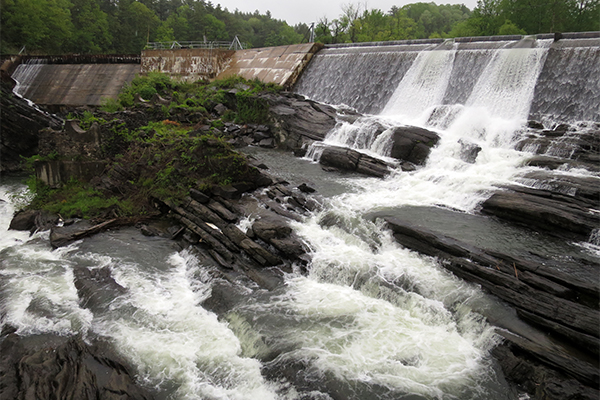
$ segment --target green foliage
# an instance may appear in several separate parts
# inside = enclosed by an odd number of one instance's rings
[[[88,183],[71,181],[56,189],[49,188],[34,179],[31,183],[31,191],[36,195],[31,206],[59,213],[65,217],[93,217],[103,213],[108,208],[122,215],[139,215],[152,211],[151,198],[180,200],[189,194],[190,187],[207,189],[212,186],[253,181],[258,171],[249,165],[245,157],[235,152],[223,137],[212,134],[198,135],[192,124],[186,125],[170,119],[155,120],[138,129],[128,129],[126,123],[118,119],[106,121],[89,111],[70,114],[68,118],[77,118],[85,130],[95,122],[102,125],[102,146],[103,159],[108,162],[103,176],[112,186],[112,191],[104,191],[93,187]],[[224,102],[230,89],[237,88],[236,95],[228,97],[237,107],[237,112],[231,110],[226,118],[210,120],[211,130],[222,129],[226,119],[244,122],[261,122],[266,118],[267,104],[258,95],[263,92],[281,90],[277,86],[264,84],[257,80],[249,81],[235,76],[224,81],[187,83],[174,82],[164,74],[155,73],[135,78],[131,85],[124,89],[124,93],[134,93],[140,88],[149,87],[172,99],[171,104],[145,108],[147,115],[153,118],[162,118],[163,113],[167,112],[175,116],[183,112],[186,121],[192,112],[207,116],[206,107],[217,102]],[[49,160],[59,158],[59,154],[53,153],[44,157],[36,156],[26,160],[31,167],[36,160]],[[122,106],[113,100],[104,102],[104,108],[107,112]]]
[[[125,86],[119,95],[119,103],[124,107],[129,107],[133,106],[134,100],[134,95],[139,94],[144,100],[150,100],[154,94],[158,93],[159,94],[164,95],[166,91],[178,85],[166,74],[158,72],[150,72],[145,75],[139,75],[134,78],[131,83]]]
[[[237,107],[237,122],[248,123],[260,123],[267,121],[269,108],[267,102],[263,99],[258,97],[250,91],[241,91],[236,93]]]
[[[522,35],[526,34],[525,30],[521,29],[509,20],[507,19],[504,23],[498,30],[498,34],[501,35]]]
[[[123,216],[131,210],[131,206],[128,201],[122,202],[115,196],[108,197],[99,191],[92,188],[86,183],[80,182],[76,180],[72,180],[65,184],[60,188],[54,189],[50,188],[40,181],[33,177],[28,180],[29,191],[35,195],[30,206],[34,208],[44,209],[50,212],[59,214],[65,218],[79,217],[90,218],[109,208],[115,208],[120,211]]]
[[[0,14],[0,50],[4,53],[17,53],[24,45],[28,52],[49,54],[80,53],[139,53],[149,41],[197,41],[202,39],[231,41],[235,36],[254,47],[275,46],[307,42],[309,34],[308,24],[302,23],[292,27],[284,21],[274,19],[268,11],[264,14],[235,11],[231,12],[205,0],[174,1],[92,0],[1,0],[2,10]],[[461,36],[490,35],[523,31],[529,34],[561,31],[566,32],[600,30],[600,0],[479,0],[476,8],[472,12],[465,5],[418,2],[399,7],[393,6],[390,10],[370,9],[358,2],[343,4],[339,17],[332,20],[321,18],[315,26],[316,42],[335,43]],[[122,105],[132,105],[133,97],[121,100]]]
[[[124,110],[123,109],[123,107],[119,101],[112,98],[102,98],[100,108],[102,111],[111,113]]]
[[[79,120],[78,124],[82,129],[86,130],[90,128],[94,122],[98,123],[99,124],[103,124],[107,122],[107,121],[102,118],[98,117],[97,117],[90,111],[86,110],[80,115],[81,116],[74,118]]]

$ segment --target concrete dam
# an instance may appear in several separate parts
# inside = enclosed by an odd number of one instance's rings
[[[575,81],[570,75],[577,72],[568,64],[587,65],[586,57],[594,66],[598,55],[600,32],[534,35],[526,37],[520,35],[508,36],[413,40],[390,42],[325,45],[312,43],[242,50],[188,48],[143,50],[140,55],[129,55],[16,56],[2,64],[3,75],[9,74],[17,83],[14,91],[37,104],[53,107],[70,106],[99,106],[105,97],[116,99],[122,87],[132,81],[136,74],[159,70],[181,80],[218,79],[235,75],[277,84],[322,102],[334,104],[345,104],[367,113],[379,112],[417,57],[421,58],[426,53],[451,55],[451,62],[444,66],[445,70],[453,70],[449,83],[451,87],[467,79],[470,73],[481,72],[493,51],[504,46],[531,47],[543,41],[549,42],[549,56],[543,64],[532,112],[537,118],[548,113],[558,114],[557,107],[586,119],[596,119],[598,114],[583,111],[584,99],[591,93],[595,99],[599,90],[592,81],[583,88],[566,86],[574,95],[570,97],[557,92],[557,97],[536,95],[542,90],[566,79],[570,82]],[[462,68],[451,67],[464,61],[468,64]],[[461,98],[443,100],[448,104]],[[459,71],[470,71],[466,76]],[[572,107],[583,108],[573,112]],[[573,105],[573,96],[578,97]]]
[[[247,79],[259,79],[264,82],[275,83],[291,89],[313,55],[322,47],[314,43],[294,45],[233,51],[225,49],[175,49],[145,50],[139,55],[62,56],[32,57],[34,56],[16,57],[5,62],[1,68],[16,81],[15,92],[39,105],[56,107],[65,106],[99,106],[105,97],[116,99],[122,87],[132,81],[136,74],[156,71],[168,73],[175,78],[190,81],[223,78],[234,75],[239,75]]]

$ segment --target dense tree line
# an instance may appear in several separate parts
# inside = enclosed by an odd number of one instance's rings
[[[342,6],[342,14],[334,20],[321,19],[316,27],[317,40],[326,43],[334,43],[453,37],[566,32],[591,31],[600,31],[600,0],[478,0],[478,6],[472,11],[463,5],[437,5],[433,2],[427,3],[422,2],[409,4],[400,8],[394,6],[386,13],[377,9],[368,9],[360,4],[349,4]]]
[[[272,46],[308,42],[309,26],[303,23],[293,27],[281,20],[274,19],[268,11],[264,14],[229,11],[204,0],[0,0],[0,36],[2,53],[16,53],[24,47],[27,52],[48,54],[69,53],[139,53],[149,41],[193,41],[212,40],[231,41],[235,36],[252,47]],[[478,6],[472,11],[463,5],[438,4],[420,2],[392,8],[386,12],[378,9],[369,9],[359,3],[349,3],[342,6],[340,16],[332,20],[321,18],[315,25],[316,41],[327,43],[378,41],[444,37],[543,33],[600,30],[600,0],[478,0]]]
[[[236,35],[250,46],[259,47],[298,43],[308,40],[308,26],[302,24],[292,27],[283,21],[272,18],[270,13],[246,13],[236,10],[232,12],[203,0],[0,0],[1,7],[0,24],[1,52],[6,53],[19,52],[24,46],[27,52],[47,54],[70,53],[139,53],[149,41],[204,41],[232,41]]]
[[[478,0],[478,5],[472,13],[470,18],[456,25],[450,33],[453,36],[469,36],[519,34],[526,34],[567,32],[600,31],[600,0]]]

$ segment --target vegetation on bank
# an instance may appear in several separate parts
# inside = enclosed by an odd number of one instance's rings
[[[349,2],[341,6],[341,15],[331,20],[325,17],[292,26],[281,20],[274,19],[268,10],[265,14],[230,11],[205,0],[166,1],[130,0],[105,1],[99,0],[1,0],[0,27],[0,53],[15,54],[22,50],[30,54],[98,54],[102,53],[135,54],[140,52],[150,41],[232,41],[235,37],[253,47],[261,47],[305,43],[309,40],[309,25],[315,21],[316,41],[324,43],[341,43],[467,36],[589,31],[600,30],[600,0],[478,0],[477,7],[471,10],[462,4],[437,4],[433,2],[418,2],[399,7],[394,5],[390,10],[372,9],[361,2]]]
[[[81,127],[88,130],[94,122],[100,126],[102,147],[93,155],[64,156],[57,148],[27,159],[31,169],[34,162],[52,160],[101,161],[106,163],[103,174],[86,182],[73,179],[57,188],[50,188],[33,177],[28,180],[30,191],[35,195],[30,207],[60,214],[64,218],[78,217],[125,216],[146,215],[154,212],[153,199],[178,201],[189,195],[190,187],[206,192],[216,185],[239,185],[252,186],[259,173],[257,169],[249,165],[245,156],[233,150],[221,128],[227,122],[234,121],[238,123],[265,122],[269,107],[256,96],[260,92],[281,90],[277,86],[235,77],[223,81],[186,83],[178,82],[161,73],[152,73],[147,76],[138,76],[121,93],[117,101],[106,102],[98,111],[73,110],[66,118],[77,118]],[[153,103],[136,103],[133,99],[142,92],[146,101],[158,95],[162,101]],[[220,117],[211,112],[217,104],[228,104],[229,110]],[[126,121],[127,116],[142,114],[146,124],[136,127],[136,121]]]

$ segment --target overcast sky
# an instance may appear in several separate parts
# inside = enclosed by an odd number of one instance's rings
[[[394,5],[401,7],[407,4],[419,2],[419,0],[378,0],[362,1],[338,0],[223,0],[212,0],[213,5],[220,4],[222,8],[226,8],[233,13],[236,8],[243,12],[253,12],[257,10],[264,15],[269,10],[273,18],[283,20],[292,26],[302,22],[308,25],[312,22],[318,22],[319,18],[326,17],[329,21],[339,17],[342,12],[342,5],[347,4],[359,4],[363,7],[365,3],[368,9],[379,9],[387,13]],[[437,4],[464,4],[472,10],[476,6],[477,0],[442,0],[440,1],[433,1]],[[424,2],[428,2],[431,0],[420,0]]]

